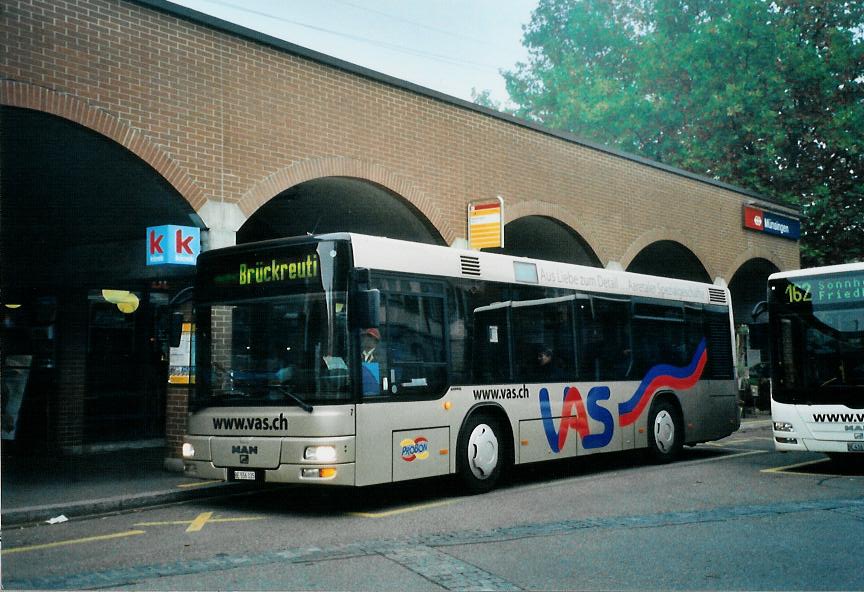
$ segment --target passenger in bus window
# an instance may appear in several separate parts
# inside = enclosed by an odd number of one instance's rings
[[[536,375],[539,381],[562,381],[564,378],[563,371],[554,356],[553,350],[550,347],[544,346],[538,350],[537,357],[537,364]]]
[[[381,338],[379,330],[375,328],[364,329],[361,335],[362,361],[369,362],[376,361],[376,350]]]
[[[362,389],[363,395],[380,395],[385,388],[383,384],[382,368],[376,351],[380,340],[380,333],[378,329],[374,328],[363,329],[361,335]]]

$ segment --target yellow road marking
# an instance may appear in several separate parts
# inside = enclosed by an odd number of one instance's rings
[[[205,512],[200,514],[191,522],[189,526],[186,530],[186,532],[195,532],[200,531],[213,515],[213,512]]]
[[[375,519],[388,517],[397,515],[407,513],[444,506],[454,503],[455,500],[448,500],[446,501],[436,502],[406,507],[384,512],[351,512],[349,515],[367,518],[371,518]]]
[[[174,521],[166,521],[142,522],[133,524],[133,526],[143,527],[148,526],[188,525],[191,526],[194,521],[186,520],[176,520]],[[223,523],[238,522],[262,520],[264,517],[256,516],[254,517],[215,518],[210,518],[206,520],[206,524]]]
[[[791,469],[827,462],[831,459],[826,458],[824,459],[818,459],[786,466],[764,469],[760,472],[767,473],[781,473],[789,471]],[[827,476],[830,474],[806,473],[789,473],[789,474],[805,476]]]
[[[217,480],[210,480],[206,481],[202,481],[187,483],[182,483],[177,485],[178,488],[189,488],[198,487],[211,484],[220,483],[223,481]]]
[[[145,531],[137,530],[133,530],[124,532],[69,540],[14,548],[3,549],[0,554],[4,555],[53,548],[64,546],[88,543],[145,534]]]
[[[759,450],[751,451],[744,451],[733,454],[704,459],[680,462],[682,466],[697,464],[702,464],[721,461],[739,457],[741,457],[762,454],[766,454],[768,451]]]

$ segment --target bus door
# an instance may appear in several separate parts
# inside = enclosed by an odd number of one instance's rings
[[[450,422],[452,418],[442,406],[441,399],[449,384],[449,359],[448,314],[446,304],[447,285],[442,281],[382,274],[373,277],[372,285],[381,292],[381,301],[374,360],[381,388],[363,389],[362,404],[358,405],[357,422],[358,452],[358,484],[377,483],[448,474],[450,470]],[[370,328],[362,328],[358,337],[362,339]],[[356,351],[364,352],[363,344]],[[371,361],[362,360],[361,365]]]

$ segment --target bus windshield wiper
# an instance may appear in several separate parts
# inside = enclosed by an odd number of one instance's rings
[[[290,391],[287,387],[280,385],[273,385],[273,388],[277,389],[281,393],[289,398],[298,404],[302,409],[308,413],[312,413],[314,409],[313,406],[308,403],[301,398]]]

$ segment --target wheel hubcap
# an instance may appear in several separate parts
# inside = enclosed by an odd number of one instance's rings
[[[499,445],[494,432],[491,427],[485,424],[480,424],[474,428],[468,439],[468,456],[469,466],[472,472],[475,477],[482,480],[488,478],[496,468],[498,460],[498,453]]]
[[[675,441],[675,424],[672,416],[668,411],[662,410],[656,417],[654,423],[654,438],[656,446],[661,453],[668,453],[671,451]]]

